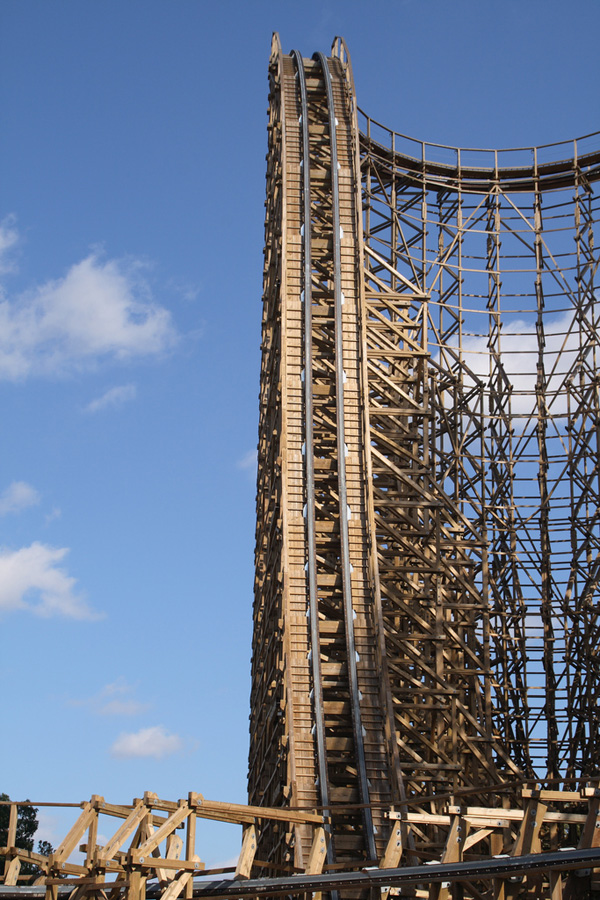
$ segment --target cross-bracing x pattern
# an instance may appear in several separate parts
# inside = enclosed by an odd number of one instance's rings
[[[435,693],[433,659],[444,659],[438,672],[459,672],[472,706],[464,715],[463,738],[482,772],[492,775],[481,738],[497,735],[492,747],[496,768],[509,771],[501,747],[522,772],[543,780],[593,775],[598,746],[597,594],[599,549],[598,490],[598,314],[593,284],[599,264],[592,233],[598,214],[598,196],[575,160],[569,184],[544,185],[534,150],[527,185],[505,180],[497,166],[476,184],[461,178],[460,159],[450,178],[432,174],[424,157],[403,161],[365,138],[362,152],[369,343],[386,332],[377,363],[369,360],[373,454],[380,467],[374,479],[383,557],[390,554],[387,645],[402,645],[402,680],[424,690],[419,702],[398,693],[397,723],[405,745],[403,767],[414,778],[429,746],[443,768],[451,759],[438,735],[419,736],[419,711],[439,702],[438,727],[450,725],[451,693]],[[446,598],[434,606],[444,625],[427,617],[420,594]],[[402,583],[398,558],[412,553],[413,584]],[[381,130],[377,139],[393,150],[400,137]],[[378,407],[404,406],[404,413],[382,419]],[[421,555],[421,576],[415,579],[416,543]],[[404,494],[402,513],[389,511]],[[449,734],[445,745],[456,745],[457,735]]]

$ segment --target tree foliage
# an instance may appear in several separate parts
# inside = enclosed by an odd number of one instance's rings
[[[37,808],[32,806],[19,806],[18,811],[15,846],[21,849],[34,850],[34,837],[38,827]],[[0,847],[7,847],[10,815],[10,805],[0,804]],[[47,856],[54,851],[50,842],[43,840],[38,840],[37,852]],[[40,871],[36,865],[25,862],[21,866],[21,873],[25,875],[35,875]],[[10,797],[4,793],[0,793],[0,801],[9,801]],[[0,873],[4,864],[0,856]]]
[[[34,844],[34,836],[38,828],[37,808],[30,806],[20,806],[18,812],[16,838],[15,845],[19,848],[29,850],[33,850]],[[10,812],[10,806],[2,804],[0,807],[0,846],[7,846]],[[0,800],[5,801],[11,800],[7,794],[0,793]]]

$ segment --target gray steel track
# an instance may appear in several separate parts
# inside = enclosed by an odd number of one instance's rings
[[[193,896],[198,898],[221,897],[235,898],[286,895],[298,897],[305,893],[325,891],[335,888],[355,891],[369,889],[378,891],[383,888],[423,884],[428,885],[444,882],[489,881],[495,878],[517,878],[536,872],[572,870],[598,866],[600,862],[600,847],[549,852],[512,857],[493,857],[489,859],[452,863],[442,863],[386,869],[371,868],[339,873],[326,873],[319,875],[297,875],[285,878],[270,878],[233,882],[229,881],[213,882],[201,887],[195,882]]]
[[[315,510],[315,489],[313,437],[312,360],[312,272],[310,154],[307,93],[303,61],[301,54],[295,50],[291,54],[295,63],[300,97],[302,136],[303,188],[303,275],[304,307],[304,385],[306,504],[306,525],[307,531],[309,605],[312,678],[320,797],[326,818],[328,816],[329,788],[322,690],[316,561]],[[335,860],[333,844],[328,841],[328,862],[332,864]]]
[[[493,857],[489,859],[454,863],[442,863],[386,869],[364,869],[339,873],[327,873],[309,876],[301,874],[287,877],[252,879],[243,881],[223,880],[208,882],[194,881],[193,894],[194,898],[244,898],[289,895],[293,897],[309,892],[317,892],[343,888],[357,890],[368,888],[377,890],[393,886],[469,881],[474,881],[525,876],[536,871],[547,872],[555,870],[564,871],[597,867],[600,863],[600,847],[556,851],[512,857]],[[20,900],[43,897],[46,889],[45,885],[35,886],[0,886],[0,899],[5,900]],[[58,895],[66,897],[78,888],[72,885],[58,886]],[[148,898],[160,897],[162,889],[149,884],[146,891]]]
[[[360,802],[363,806],[363,815],[368,853],[371,860],[377,857],[370,803],[359,695],[354,628],[354,614],[352,601],[351,568],[349,552],[349,518],[345,456],[346,450],[344,416],[343,322],[342,316],[341,261],[341,234],[336,119],[331,76],[327,60],[323,53],[316,53],[313,58],[319,61],[323,72],[328,106],[333,210],[334,299],[335,311],[336,401],[337,429],[338,477],[343,596],[350,701],[359,785]]]

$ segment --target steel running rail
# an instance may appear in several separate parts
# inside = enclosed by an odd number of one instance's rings
[[[597,867],[600,862],[600,847],[546,852],[513,857],[494,857],[487,859],[449,863],[435,863],[386,869],[380,868],[366,868],[338,873],[333,872],[316,875],[301,875],[240,881],[223,881],[210,883],[200,886],[200,882],[194,882],[193,898],[220,898],[238,899],[277,896],[298,897],[305,893],[330,891],[333,887],[347,891],[376,890],[407,886],[479,881],[489,881],[502,878],[517,878],[538,872],[563,871]],[[7,900],[17,900],[12,893]]]
[[[193,881],[193,897],[204,900],[211,898],[247,899],[288,895],[294,897],[305,893],[331,891],[342,888],[347,890],[378,889],[423,884],[429,885],[442,883],[522,877],[535,872],[563,871],[597,867],[600,862],[600,847],[546,852],[513,857],[493,857],[489,859],[452,863],[440,863],[384,869],[366,868],[352,871],[324,873],[317,875],[298,874],[293,876],[242,880]],[[21,900],[43,898],[47,889],[45,885],[27,886],[2,886],[0,888],[0,900]],[[59,896],[67,898],[78,888],[72,883],[63,885],[57,884],[56,891]],[[164,892],[163,888],[150,884],[146,891],[146,897],[159,899]]]
[[[352,601],[351,568],[349,553],[349,515],[347,492],[345,456],[346,451],[344,417],[344,384],[342,320],[341,259],[341,235],[336,120],[331,74],[327,59],[323,53],[317,53],[312,57],[321,64],[326,90],[329,124],[331,168],[331,184],[333,203],[333,233],[336,391],[338,473],[343,597],[349,685],[357,768],[359,779],[359,792],[362,806],[368,854],[371,859],[377,858],[367,776],[362,723],[360,707],[354,629],[354,613]]]
[[[312,364],[312,271],[310,153],[307,93],[303,60],[299,51],[293,50],[291,54],[295,63],[301,106],[303,190],[303,284],[304,306],[304,388],[306,499],[306,513],[311,661],[320,796],[325,818],[329,818],[329,788],[322,690],[316,562],[315,509],[315,487],[313,439]],[[333,844],[330,839],[328,843],[327,858],[330,864],[335,861]],[[331,831],[329,824],[326,830]]]

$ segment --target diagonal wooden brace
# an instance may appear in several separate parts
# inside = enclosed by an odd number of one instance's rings
[[[244,832],[242,847],[235,872],[234,879],[249,879],[257,847],[257,837],[255,825],[248,825]]]

